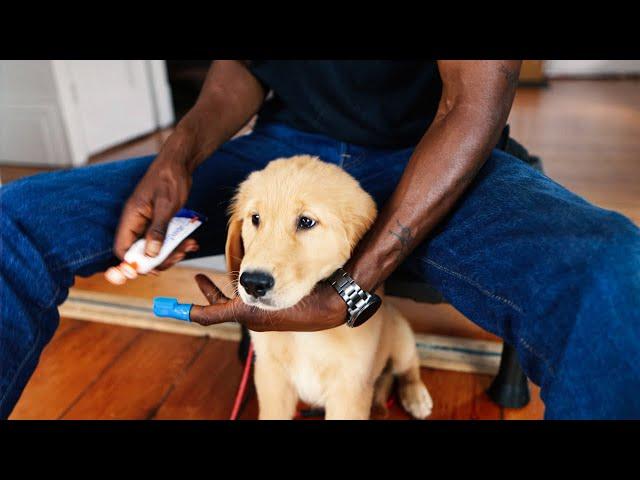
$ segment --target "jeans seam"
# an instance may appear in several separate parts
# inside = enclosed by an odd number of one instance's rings
[[[441,265],[434,261],[427,258],[428,259],[422,259],[422,261],[431,265],[438,269],[447,273],[471,285],[486,296],[497,300],[509,306],[519,313],[523,314],[524,310],[514,302],[508,299],[491,292],[491,291],[477,282],[461,274]]]
[[[112,248],[108,248],[110,249],[103,250],[96,253],[91,254],[61,265],[56,266],[51,269],[52,272],[56,272],[63,269],[80,264],[88,260],[91,260],[106,254],[112,252]]]
[[[55,291],[50,302],[44,306],[41,307],[40,312],[44,311],[52,307],[55,303],[57,299],[61,289],[58,285]]]
[[[508,305],[519,313],[523,314],[524,312],[522,308],[513,302],[501,296],[494,294],[477,282],[459,273],[445,267],[430,259],[421,259],[425,262],[459,279],[464,281],[478,289],[484,295],[497,300]],[[551,376],[555,377],[555,372],[549,360],[538,352],[525,340],[518,335],[517,339],[520,344],[528,351],[540,360],[545,363]]]
[[[548,359],[537,351],[527,342],[522,337],[518,336],[517,339],[520,344],[528,351],[540,360],[545,363],[548,369],[549,374],[553,377],[555,377],[555,372],[551,363]]]

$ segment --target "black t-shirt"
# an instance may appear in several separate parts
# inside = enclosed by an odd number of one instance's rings
[[[250,63],[250,69],[267,90],[273,90],[272,98],[266,101],[259,114],[259,120],[283,122],[300,130],[324,134],[341,141],[364,146],[383,148],[402,148],[416,145],[433,120],[441,95],[442,85],[435,61],[338,60],[285,61],[255,60]]]

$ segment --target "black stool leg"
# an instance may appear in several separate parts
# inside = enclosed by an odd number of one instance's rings
[[[250,335],[248,330],[245,326],[241,326],[241,337],[240,342],[238,348],[238,354],[240,361],[244,364],[247,358],[248,354],[249,346],[251,342]]]
[[[504,342],[499,371],[487,392],[489,396],[494,402],[503,407],[510,408],[520,408],[526,406],[530,400],[530,395],[527,378],[519,363],[515,349]]]

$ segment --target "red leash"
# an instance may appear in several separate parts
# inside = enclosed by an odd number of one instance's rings
[[[237,420],[238,415],[245,396],[254,353],[252,342],[249,346],[242,377],[236,396],[230,418],[230,420]],[[322,416],[319,414],[303,415],[299,410],[296,414],[295,419],[319,417]],[[386,405],[389,410],[395,403],[395,395],[392,393]],[[314,410],[310,411],[314,413]]]
[[[249,345],[247,356],[241,381],[236,396],[233,408],[231,415],[230,420],[236,420],[243,400],[245,395],[252,363],[253,357],[253,346],[251,342]]]

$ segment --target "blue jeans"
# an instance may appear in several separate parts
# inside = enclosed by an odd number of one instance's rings
[[[620,214],[593,206],[519,160],[495,149],[468,190],[444,222],[400,266],[437,288],[449,302],[477,324],[514,345],[527,376],[540,387],[548,419],[640,418],[640,230]],[[7,418],[36,366],[42,350],[53,335],[59,323],[57,308],[65,299],[76,275],[88,276],[117,263],[111,248],[122,207],[154,157],[146,157],[33,176],[0,188],[0,311],[0,418]],[[236,186],[252,171],[264,167],[271,159],[307,153],[339,165],[355,177],[381,206],[393,191],[413,150],[380,150],[345,144],[322,135],[306,133],[278,124],[259,124],[253,133],[228,142],[197,169],[187,207],[206,214],[210,219],[195,235],[202,247],[199,256],[224,253],[227,203]]]

